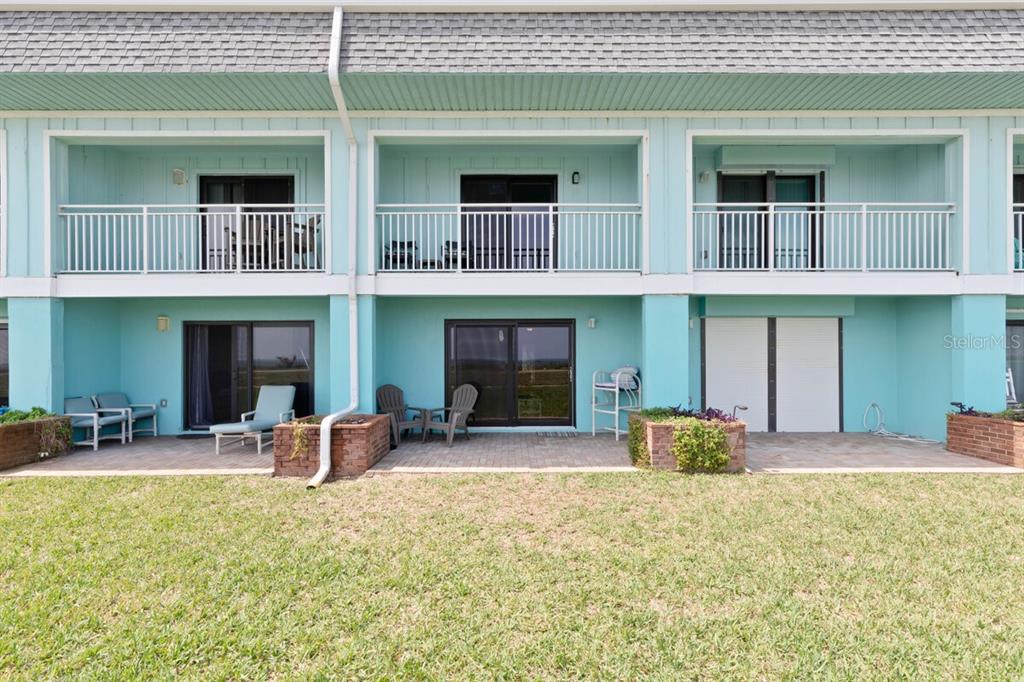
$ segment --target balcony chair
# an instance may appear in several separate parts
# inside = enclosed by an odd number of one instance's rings
[[[314,259],[316,268],[320,266],[317,256],[317,227],[321,219],[319,215],[310,217],[306,223],[295,223],[292,235],[293,244],[292,248],[294,257],[292,267],[306,270],[310,269],[310,257]]]
[[[391,436],[392,442],[397,446],[400,442],[403,434],[407,431],[415,429],[423,430],[431,412],[425,408],[412,407],[405,404],[403,391],[398,387],[390,384],[386,384],[378,388],[376,395],[378,414],[390,414]],[[415,417],[409,418],[410,413],[414,413]]]
[[[157,412],[155,404],[146,404],[130,403],[125,393],[109,392],[93,395],[93,402],[96,407],[102,409],[115,409],[126,410],[129,418],[128,431],[128,442],[133,442],[133,438],[136,433],[149,433],[154,437],[158,435]],[[151,426],[147,428],[136,428],[136,421],[151,419]]]
[[[404,241],[392,240],[389,245],[385,247],[385,261],[386,269],[390,271],[412,270],[417,267],[418,255],[418,246],[416,242],[412,240]]]
[[[252,438],[256,441],[258,454],[262,454],[263,445],[271,441],[264,441],[263,435],[273,430],[274,426],[295,419],[295,413],[293,406],[295,394],[295,387],[290,385],[283,386],[263,385],[260,389],[255,410],[243,413],[239,422],[214,425],[208,430],[215,435],[215,453],[219,456],[223,439],[228,444],[240,441],[244,447],[248,438]]]
[[[431,419],[424,421],[423,440],[426,441],[430,432],[437,431],[445,433],[448,447],[451,447],[456,431],[461,428],[469,440],[468,417],[473,414],[479,392],[475,387],[469,384],[462,384],[454,390],[450,407],[432,409],[430,413]],[[435,421],[431,418],[435,415],[439,415],[440,419]]]
[[[73,445],[91,445],[94,451],[98,449],[98,442],[102,440],[119,438],[122,444],[126,444],[130,409],[124,408],[105,408],[97,407],[90,398],[81,396],[65,399],[64,415],[70,417],[72,429],[83,429],[86,433],[86,439],[79,441],[73,441]],[[100,435],[101,430],[106,426],[120,425],[120,434]]]
[[[470,269],[470,264],[469,252],[465,243],[460,244],[457,240],[445,240],[442,253],[443,267],[447,270]]]

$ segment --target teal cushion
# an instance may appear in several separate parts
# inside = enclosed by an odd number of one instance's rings
[[[141,407],[132,409],[133,418],[137,420],[154,416],[155,412],[154,408],[146,407]]]
[[[270,430],[280,422],[274,420],[261,419],[247,421],[215,425],[210,427],[210,433],[231,434],[237,434],[259,432]]]

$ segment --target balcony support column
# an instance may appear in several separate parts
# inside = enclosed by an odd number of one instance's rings
[[[59,413],[63,412],[64,388],[64,301],[58,298],[10,298],[8,302],[10,403],[13,408],[26,409],[37,406]]]
[[[691,405],[690,384],[690,299],[689,295],[643,295],[642,300],[642,364],[640,368],[643,385],[643,402],[645,407],[679,405],[686,407]]]
[[[951,353],[952,375],[951,387],[952,399],[985,411],[999,411],[1005,408],[1006,352],[1005,348],[1006,300],[1003,295],[961,295],[952,298],[950,349]]]

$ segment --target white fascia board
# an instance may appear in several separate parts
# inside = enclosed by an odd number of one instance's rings
[[[230,274],[159,274],[63,275],[53,278],[53,295],[64,298],[138,298],[161,297],[266,297],[346,295],[348,288],[348,279],[346,275],[279,273],[261,273],[248,275]]]
[[[875,296],[945,296],[971,294],[1008,295],[1013,289],[1014,283],[1010,275],[960,275],[950,272],[857,273],[718,273],[698,272],[693,275],[692,294],[699,295],[852,295]]]
[[[544,273],[494,274],[482,273],[404,274],[385,274],[379,273],[375,276],[358,277],[357,286],[359,294],[371,294],[381,296],[614,296],[635,296],[641,294],[643,277],[638,273]]]

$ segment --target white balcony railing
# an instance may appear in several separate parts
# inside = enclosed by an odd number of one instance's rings
[[[693,216],[695,270],[732,271],[907,271],[942,271],[954,269],[952,262],[951,224],[957,208],[951,204],[907,204],[784,203],[766,204],[717,203],[695,205]]]
[[[1013,231],[1014,238],[1013,243],[1013,269],[1016,271],[1024,271],[1024,203],[1013,203],[1012,207]]]
[[[640,271],[642,262],[642,210],[637,204],[558,204],[383,204],[376,207],[377,269],[382,272],[529,272]]]
[[[248,205],[196,204],[192,205],[63,205],[59,207],[60,239],[58,273],[225,273],[284,272],[321,272],[325,271],[324,242],[324,205],[266,204]]]

